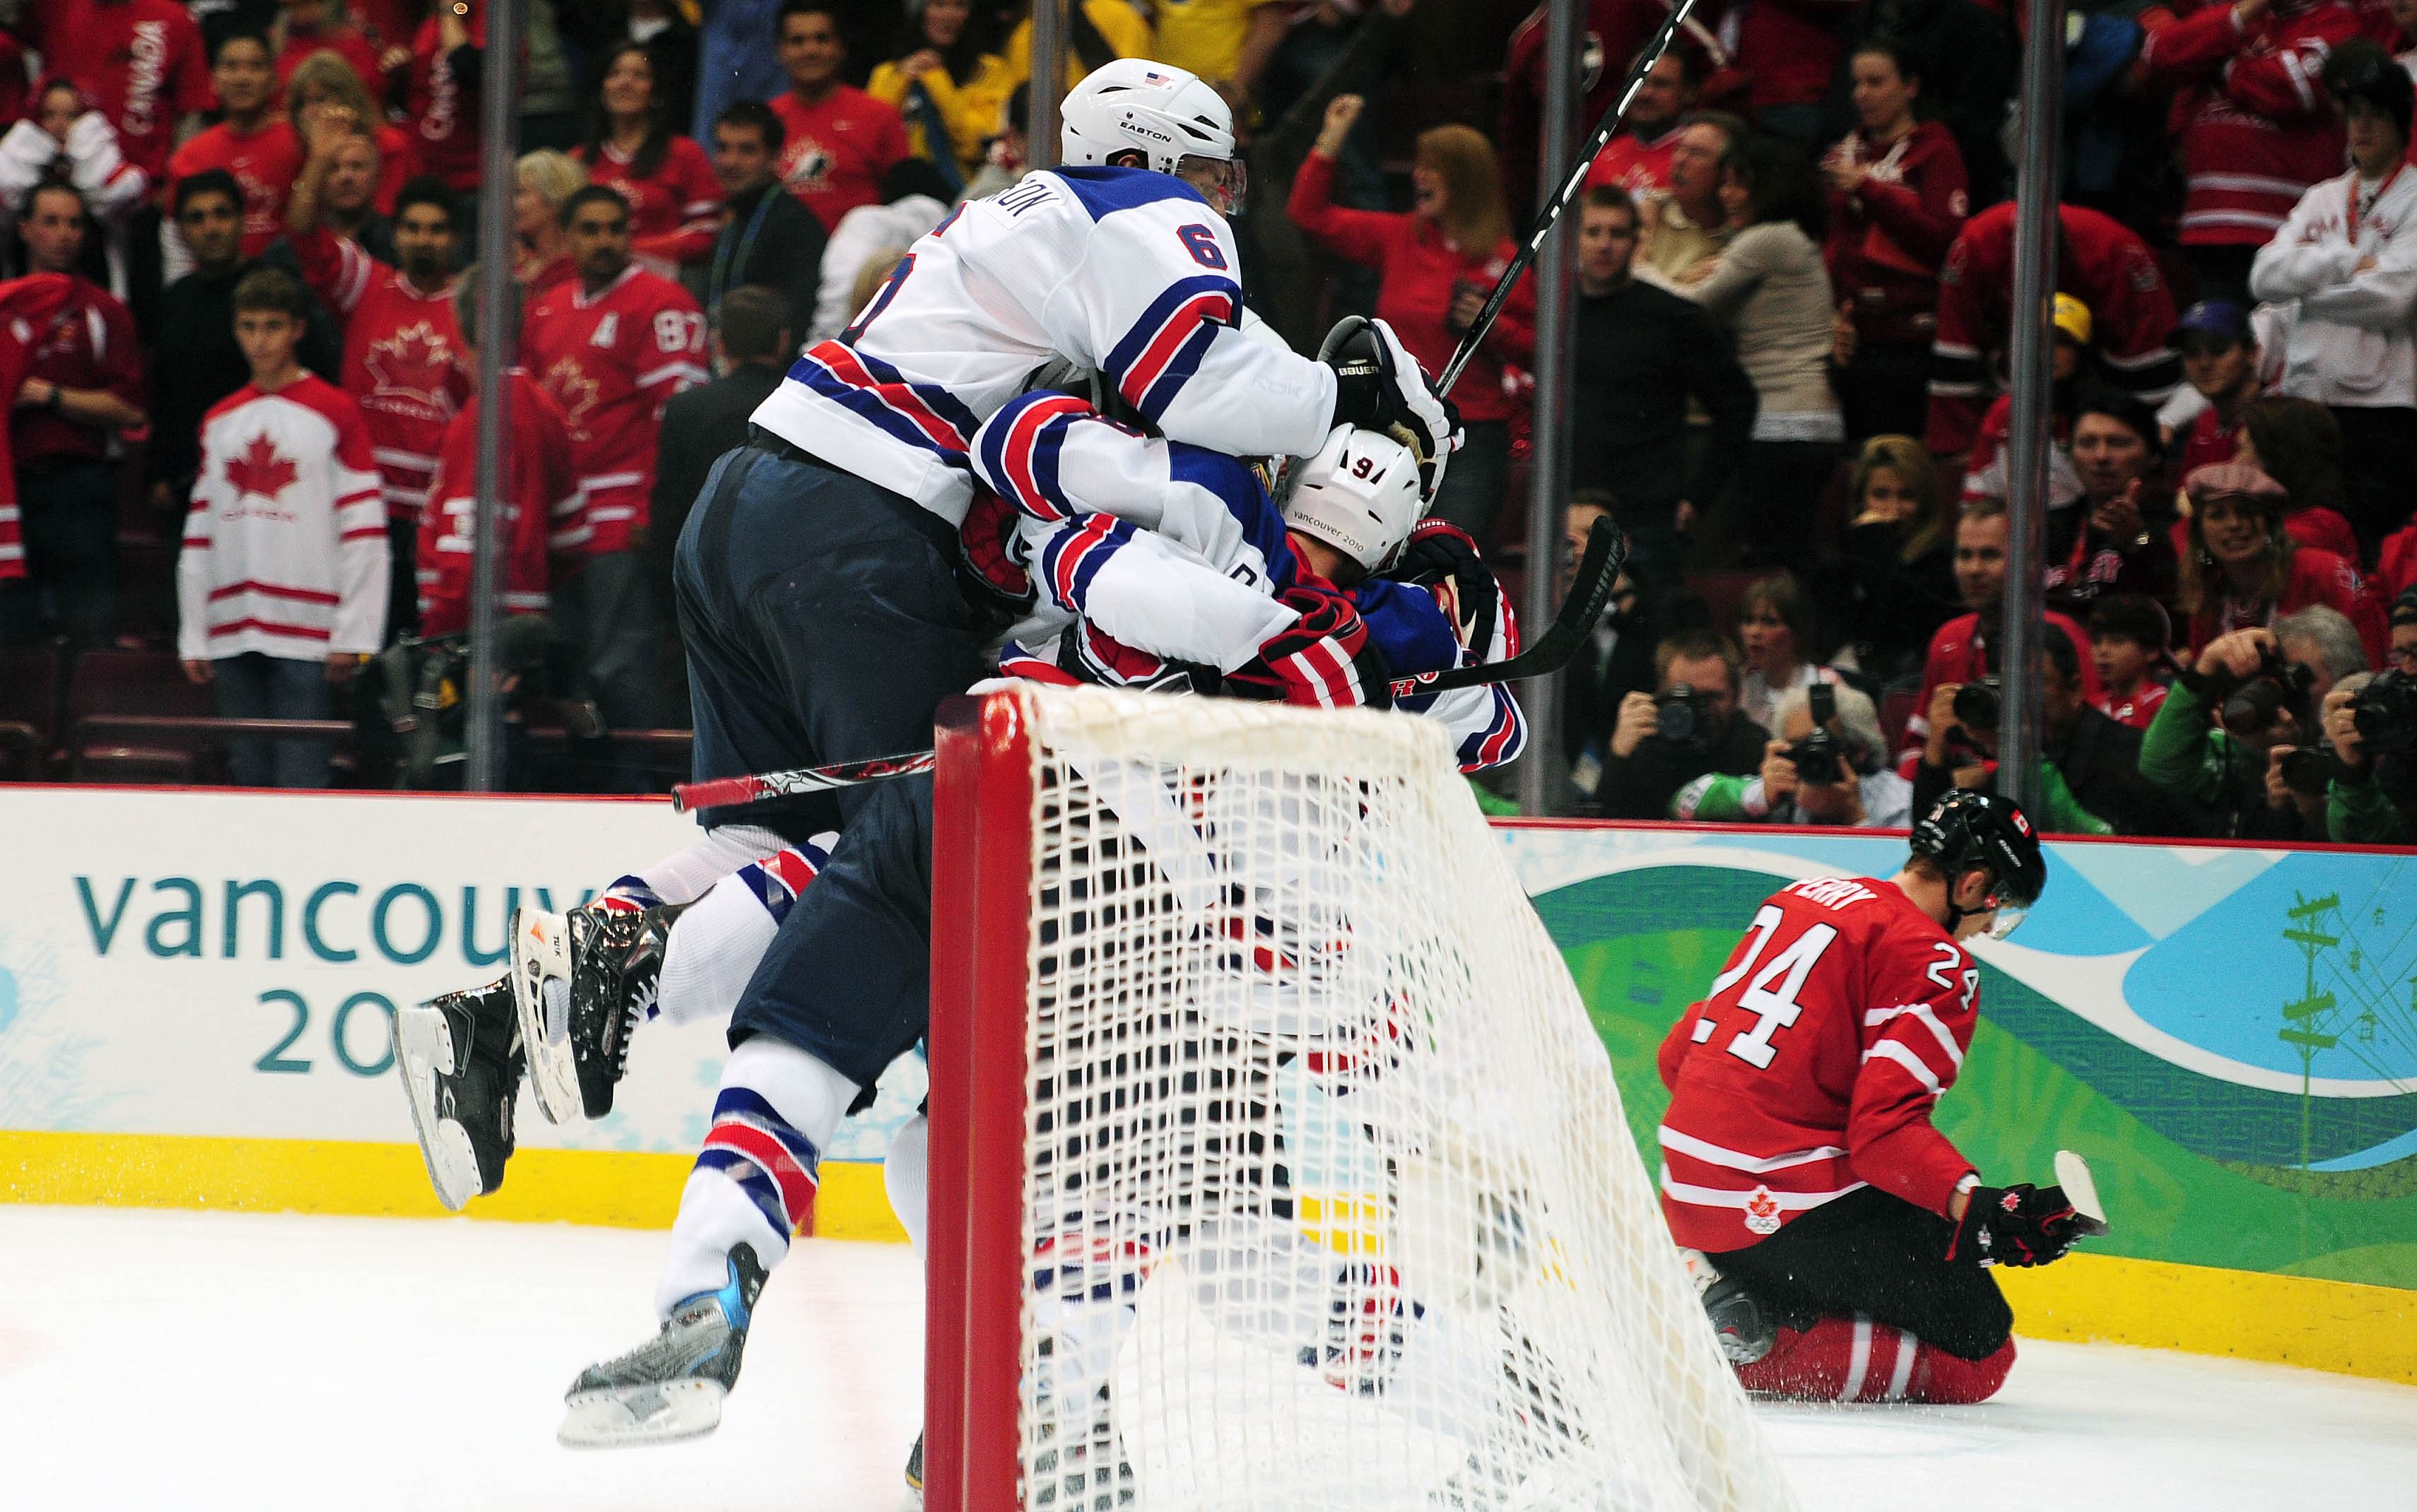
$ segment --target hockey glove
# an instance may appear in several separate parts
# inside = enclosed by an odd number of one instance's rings
[[[1414,525],[1389,577],[1429,589],[1453,625],[1461,642],[1479,664],[1493,659],[1498,631],[1510,629],[1505,654],[1516,653],[1516,635],[1507,601],[1492,570],[1482,562],[1473,538],[1462,528],[1446,521],[1430,519]]]
[[[960,532],[961,581],[968,597],[980,607],[1012,620],[1028,612],[1036,599],[1034,585],[1017,552],[1018,511],[1011,505],[987,489],[979,487]]]
[[[1391,676],[1360,615],[1347,597],[1314,588],[1298,586],[1281,592],[1279,601],[1300,612],[1300,619],[1262,643],[1257,657],[1224,676],[1225,688],[1234,695],[1316,707],[1391,707]]]
[[[1456,408],[1435,386],[1386,322],[1350,315],[1336,324],[1320,347],[1319,359],[1332,368],[1338,379],[1333,422],[1368,429],[1390,436],[1410,449],[1420,465],[1423,498],[1432,501],[1442,479],[1448,456],[1461,442],[1461,426]]]
[[[2076,1212],[2060,1185],[2039,1187],[2024,1182],[2002,1189],[1978,1186],[1970,1190],[1965,1216],[1955,1226],[1945,1259],[1952,1263],[1981,1266],[2002,1265],[2024,1267],[2047,1263],[2062,1256],[2076,1236]]]

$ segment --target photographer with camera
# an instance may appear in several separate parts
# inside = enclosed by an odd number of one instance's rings
[[[2161,809],[2154,794],[2138,779],[2134,762],[2138,737],[2090,706],[2081,680],[2080,654],[2065,632],[2050,625],[2045,630],[2042,666],[2043,737],[2039,820],[2045,832],[2097,835],[2155,831]],[[1943,684],[1933,692],[1927,737],[1910,787],[1913,810],[1922,811],[1953,787],[1991,790],[1996,786],[1996,755],[2004,710],[2000,685],[1992,658],[1984,675],[1973,682]]]
[[[2278,804],[2268,774],[2283,779],[2283,754],[2305,745],[2318,726],[2318,706],[2336,677],[2363,669],[2363,661],[2336,666],[2328,658],[2349,658],[2356,651],[2356,636],[2338,634],[2340,615],[2287,615],[2273,629],[2254,626],[2213,638],[2178,678],[2142,741],[2139,772],[2188,809],[2193,834],[2213,838],[2301,841],[2325,839],[2324,824],[2287,794]]]
[[[2417,590],[2403,594],[2394,606],[2391,629],[2394,665],[2379,674],[2345,677],[2322,700],[2322,731],[2331,753],[2308,752],[2295,773],[2303,786],[2321,764],[2326,779],[2326,838],[2346,844],[2417,844]]]
[[[1903,827],[1911,821],[1911,784],[1884,764],[1884,744],[1876,707],[1868,697],[1852,687],[1819,682],[1788,689],[1776,703],[1777,737],[1768,742],[1758,774],[1748,778],[1707,773],[1683,786],[1672,803],[1674,816],[1680,819],[1866,827]]]
[[[1678,631],[1655,647],[1656,692],[1631,691],[1621,702],[1602,779],[1603,813],[1611,818],[1663,819],[1673,817],[1673,799],[1682,787],[1709,772],[1746,778],[1760,770],[1769,738],[1767,731],[1737,712],[1741,657],[1732,643],[1706,629]]]

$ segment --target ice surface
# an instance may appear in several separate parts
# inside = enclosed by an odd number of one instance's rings
[[[0,1505],[15,1512],[193,1509],[497,1512],[891,1511],[906,1504],[899,1473],[919,1415],[921,1338],[914,1265],[904,1247],[806,1242],[766,1290],[741,1383],[718,1434],[687,1445],[574,1454],[553,1444],[562,1390],[582,1366],[645,1338],[661,1233],[575,1227],[0,1206]],[[1810,1512],[2037,1512],[2042,1506],[2133,1512],[2417,1512],[2417,1389],[2245,1363],[2101,1347],[2029,1344],[1999,1400],[1970,1409],[1768,1407],[1761,1409]]]

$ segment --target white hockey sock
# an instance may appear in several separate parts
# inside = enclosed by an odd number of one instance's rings
[[[721,879],[754,859],[782,850],[785,843],[778,834],[760,826],[728,824],[707,830],[696,842],[638,872],[623,875],[607,887],[598,900],[609,908],[616,903],[635,909],[696,900]]]
[[[927,1226],[927,1183],[929,1164],[929,1118],[917,1114],[899,1128],[886,1156],[884,1165],[885,1184],[889,1203],[907,1233],[919,1260],[923,1256]]]
[[[672,1022],[726,1021],[796,897],[827,862],[831,833],[801,847],[781,849],[722,878],[673,923],[659,980],[658,1014]]]
[[[821,1060],[797,1048],[758,1034],[734,1051],[722,1076],[712,1124],[682,1197],[656,1299],[658,1313],[667,1318],[682,1300],[727,1283],[727,1253],[738,1243],[750,1244],[767,1271],[776,1266],[786,1251],[790,1236],[810,1210],[818,1177],[819,1157],[859,1091],[855,1083]]]

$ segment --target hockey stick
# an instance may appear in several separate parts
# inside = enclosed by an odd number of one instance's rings
[[[1508,660],[1393,679],[1390,688],[1394,698],[1437,693],[1469,686],[1515,681],[1550,674],[1566,663],[1590,632],[1603,612],[1629,552],[1623,536],[1608,520],[1596,521],[1570,592],[1553,624],[1530,647]],[[671,790],[675,812],[750,804],[854,786],[934,770],[935,752],[923,750],[832,764],[677,784]]]
[[[1617,131],[1649,69],[1662,56],[1695,7],[1695,0],[1676,0],[1672,11],[1637,60],[1618,98],[1598,124],[1583,149],[1578,153],[1559,189],[1540,212],[1526,241],[1498,280],[1437,380],[1438,392],[1448,393],[1504,308],[1518,279],[1527,270],[1568,205],[1574,200],[1594,159]]]

